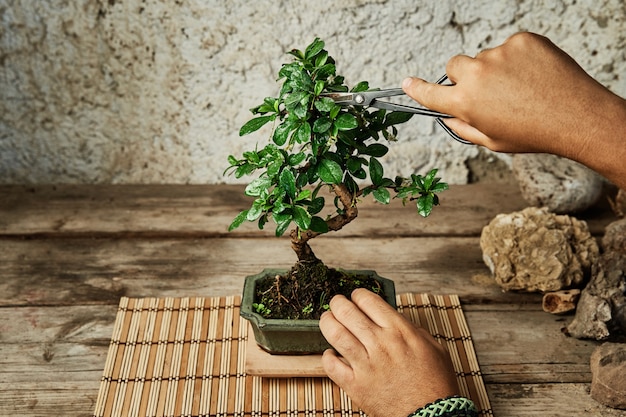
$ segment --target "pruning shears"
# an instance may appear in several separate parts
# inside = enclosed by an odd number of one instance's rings
[[[400,88],[375,90],[360,92],[335,92],[322,94],[323,97],[327,97],[333,100],[337,104],[343,106],[355,106],[372,107],[386,110],[417,114],[436,118],[437,123],[443,128],[445,132],[458,142],[465,144],[472,144],[472,142],[462,138],[446,125],[442,120],[455,117],[450,115],[425,108],[398,104],[380,100],[380,99],[394,96],[405,95],[404,91]],[[437,81],[437,84],[441,84],[449,78],[445,75]]]

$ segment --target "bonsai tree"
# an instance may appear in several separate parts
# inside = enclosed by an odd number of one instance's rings
[[[439,202],[437,193],[449,187],[436,176],[437,170],[433,169],[424,176],[412,174],[408,177],[386,178],[381,159],[388,151],[387,143],[396,141],[397,125],[408,121],[412,115],[408,113],[369,109],[359,106],[342,107],[323,94],[349,91],[342,76],[337,75],[335,61],[324,48],[324,42],[317,37],[304,51],[296,49],[290,51],[293,61],[282,66],[277,77],[282,84],[278,97],[269,97],[250,111],[256,116],[240,127],[240,136],[252,133],[269,123],[274,125],[268,145],[244,152],[241,158],[229,155],[227,171],[237,178],[252,174],[257,175],[245,189],[245,194],[254,198],[250,208],[241,212],[229,226],[229,232],[247,221],[256,222],[260,230],[271,220],[276,224],[275,234],[280,237],[293,225],[290,235],[292,248],[299,259],[292,270],[294,280],[300,271],[306,275],[298,285],[305,292],[312,293],[310,286],[329,287],[329,275],[337,272],[324,266],[314,253],[308,241],[331,231],[338,231],[357,218],[359,201],[370,194],[379,203],[388,204],[393,197],[415,202],[419,214],[426,217]],[[320,316],[315,310],[324,309],[331,295],[315,295],[310,302],[301,302],[295,313],[300,319]],[[262,288],[263,298],[256,306],[258,312],[269,317],[285,297],[279,294],[270,295]],[[349,90],[355,92],[369,90],[368,82],[362,81]],[[321,190],[326,187],[330,188],[332,201],[329,205]],[[349,294],[352,288],[340,281],[339,285]],[[267,288],[279,286],[270,282]]]

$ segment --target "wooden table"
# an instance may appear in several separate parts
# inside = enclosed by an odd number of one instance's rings
[[[225,230],[233,217],[250,202],[242,196],[242,186],[128,185],[121,186],[66,185],[60,186],[0,186],[0,416],[89,416],[93,411],[120,297],[217,296],[239,294],[244,277],[271,266],[289,267],[295,260],[286,240],[274,238],[272,230],[258,231],[252,223],[230,234]],[[568,338],[560,330],[572,319],[543,313],[539,294],[503,293],[493,282],[482,260],[479,239],[481,230],[496,214],[518,210],[526,206],[518,191],[506,185],[455,185],[443,195],[442,204],[429,219],[421,219],[412,208],[394,202],[390,208],[368,202],[362,205],[359,219],[339,234],[325,236],[313,242],[317,255],[333,266],[374,269],[395,281],[399,292],[458,293],[474,338],[477,354],[496,416],[626,416],[626,412],[604,408],[589,397],[589,356],[598,343]],[[580,217],[587,220],[594,235],[601,236],[604,226],[615,218],[604,203]]]

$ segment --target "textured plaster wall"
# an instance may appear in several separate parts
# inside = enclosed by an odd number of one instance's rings
[[[350,0],[289,1],[207,0],[0,0],[0,183],[214,183],[235,181],[222,176],[227,155],[268,137],[269,131],[241,139],[236,132],[249,117],[248,109],[278,91],[274,79],[288,49],[306,46],[316,35],[324,39],[340,70],[351,84],[365,80],[378,87],[396,87],[407,74],[434,80],[443,74],[448,57],[460,53],[472,55],[485,48],[496,46],[517,30],[529,30],[547,35],[577,59],[588,72],[621,96],[626,96],[626,6],[623,0],[456,0],[418,1]],[[468,180],[468,167],[480,160],[484,171],[506,165],[507,156],[495,156],[452,141],[429,119],[416,118],[401,128],[400,138],[387,157],[389,174],[420,172],[437,165],[446,181],[460,183]]]

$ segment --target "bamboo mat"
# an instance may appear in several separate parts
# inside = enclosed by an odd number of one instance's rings
[[[345,393],[327,378],[269,378],[245,375],[246,342],[248,335],[248,323],[239,317],[240,297],[190,298],[123,298],[120,302],[94,413],[94,417],[125,416],[149,417],[234,416],[256,417],[271,416],[347,416],[364,415],[352,403]],[[438,341],[446,346],[452,357],[462,395],[469,397],[474,401],[482,416],[493,416],[469,331],[457,295],[437,296],[410,293],[398,295],[398,310],[409,319],[425,327]]]

